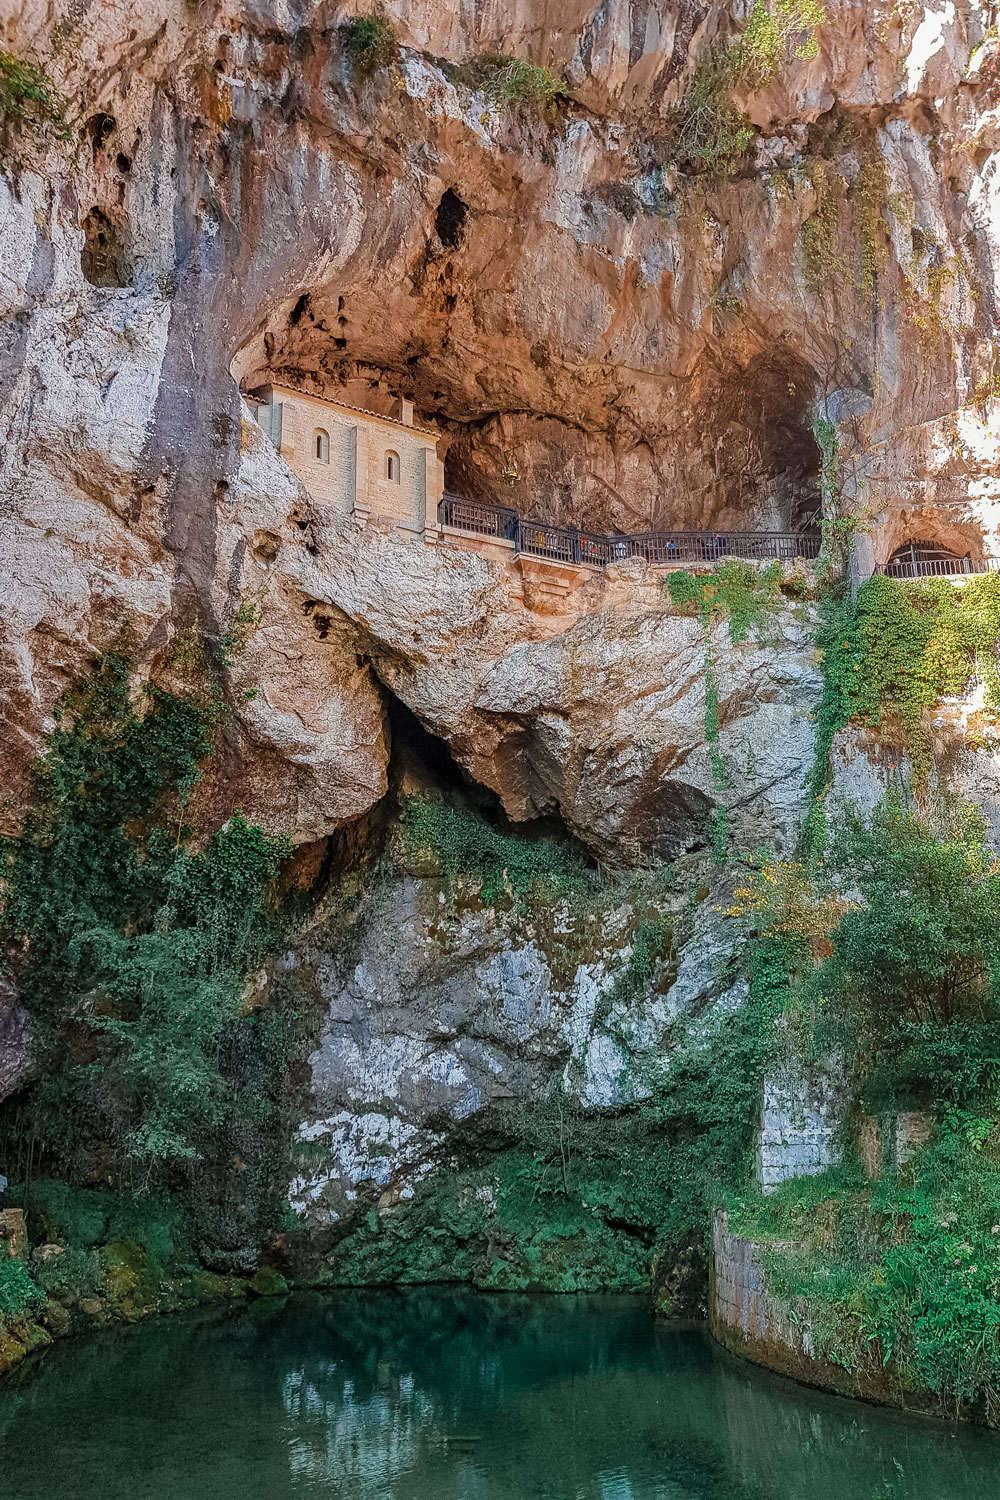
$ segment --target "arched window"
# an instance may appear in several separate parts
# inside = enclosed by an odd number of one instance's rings
[[[400,459],[398,453],[389,449],[385,455],[385,469],[384,471],[386,480],[396,483],[400,483]]]
[[[313,456],[316,461],[329,464],[330,460],[330,440],[328,432],[323,429],[316,429],[314,435]]]

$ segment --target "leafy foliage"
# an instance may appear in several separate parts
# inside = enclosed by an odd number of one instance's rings
[[[559,95],[567,93],[565,81],[547,67],[519,58],[496,53],[489,53],[476,60],[472,72],[475,83],[498,105],[510,105],[525,108],[544,108],[553,104]]]
[[[867,823],[853,815],[833,840],[822,864],[770,867],[771,885],[751,887],[745,904],[760,928],[805,934],[817,956],[815,937],[827,935],[819,966],[804,965],[795,1015],[801,1044],[825,1056],[834,1049],[848,1061],[857,1099],[893,1140],[897,1110],[921,1108],[934,1123],[931,1140],[873,1184],[852,1162],[819,1178],[793,1180],[770,1199],[733,1205],[740,1232],[797,1243],[767,1254],[769,1285],[782,1295],[799,1300],[819,1352],[849,1368],[877,1375],[890,1362],[895,1387],[931,1389],[952,1402],[979,1401],[992,1421],[1000,1419],[1000,1115],[1000,862],[986,843],[982,820],[973,808],[945,810],[935,825],[890,801]]]
[[[183,812],[200,773],[222,705],[215,691],[187,700],[147,686],[138,705],[130,696],[128,657],[109,652],[87,684],[67,700],[36,775],[36,801],[21,838],[6,845],[3,935],[14,953],[19,986],[43,1055],[43,1075],[31,1093],[31,1129],[38,1140],[64,1153],[103,1134],[129,1173],[199,1156],[224,1110],[225,1088],[218,1061],[226,1029],[239,1023],[244,981],[276,941],[280,928],[273,904],[274,879],[289,848],[236,815],[197,853],[187,847]]]
[[[833,180],[823,162],[816,162],[813,169],[813,177],[816,194],[816,207],[802,227],[803,269],[806,285],[813,289],[824,289],[834,283],[852,280],[851,270],[838,248],[843,197],[843,185],[840,179]]]
[[[492,906],[507,899],[523,907],[530,899],[550,900],[591,887],[594,879],[578,849],[561,840],[536,838],[507,831],[482,818],[453,805],[424,796],[413,796],[406,798],[403,809],[404,838],[408,852],[414,857],[430,857],[439,873],[452,880],[461,875],[472,875],[482,882],[481,899]]]
[[[775,562],[758,571],[742,559],[728,558],[714,571],[694,574],[681,570],[670,572],[666,582],[673,604],[689,614],[695,614],[706,627],[716,618],[728,619],[731,640],[735,643],[743,642],[752,630],[763,639],[772,624],[779,599],[781,564]]]
[[[370,15],[354,18],[347,26],[347,47],[354,66],[359,73],[368,75],[390,64],[396,57],[398,45],[395,29],[383,10],[377,9]]]
[[[14,1321],[23,1317],[29,1317],[40,1309],[45,1300],[45,1294],[32,1277],[27,1267],[21,1259],[9,1258],[0,1262],[0,1320]]]
[[[930,744],[923,721],[924,711],[945,695],[967,693],[976,679],[983,681],[987,706],[1000,708],[1000,674],[996,658],[1000,639],[1000,577],[992,573],[971,578],[960,587],[942,578],[910,583],[877,574],[860,587],[853,610],[841,615],[842,637],[831,641],[832,654],[824,669],[835,678],[847,717],[900,734],[911,759],[916,783],[922,784],[930,767]]]
[[[901,1102],[967,1104],[1000,1078],[1000,863],[985,842],[982,819],[970,808],[951,813],[939,838],[924,820],[889,801],[868,824],[853,815],[833,841],[826,870],[850,896],[832,936],[832,953],[806,987],[821,1030],[831,1031],[852,1059],[861,1096],[872,1107]]]
[[[671,152],[678,162],[690,161],[698,168],[714,175],[727,175],[734,171],[751,146],[755,133],[748,116],[734,105],[731,95],[740,81],[735,48],[714,48],[699,63],[675,120]]]
[[[785,1184],[771,1199],[746,1203],[733,1216],[743,1232],[797,1241],[801,1249],[772,1249],[764,1255],[770,1287],[793,1302],[808,1319],[817,1351],[847,1369],[876,1372],[891,1364],[893,1388],[937,1392],[948,1415],[973,1402],[995,1426],[1000,1415],[1000,1157],[996,1121],[968,1111],[948,1111],[933,1138],[898,1174],[891,1172],[872,1184],[853,1166]]]
[[[58,139],[66,139],[68,135],[65,118],[65,102],[44,70],[34,63],[22,61],[12,54],[0,49],[0,118],[17,121],[38,132],[53,130]]]
[[[725,175],[734,171],[754,140],[755,131],[747,115],[736,107],[731,97],[739,89],[755,89],[768,86],[789,53],[800,58],[814,57],[819,49],[815,31],[826,19],[826,8],[815,0],[757,0],[743,33],[731,43],[715,45],[697,67],[690,86],[674,122],[673,156],[679,161],[688,161],[714,174]]]
[[[749,87],[764,87],[771,83],[788,54],[800,59],[811,59],[818,55],[819,45],[815,32],[828,19],[825,5],[816,0],[770,0],[769,4],[757,0],[739,42],[741,81]]]

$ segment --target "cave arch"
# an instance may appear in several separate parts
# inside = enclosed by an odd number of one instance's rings
[[[981,560],[974,559],[968,550],[963,556],[936,541],[910,539],[898,546],[883,566],[884,573],[891,577],[904,578],[961,575],[979,571],[982,565]]]

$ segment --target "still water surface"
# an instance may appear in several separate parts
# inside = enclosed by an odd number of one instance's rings
[[[700,1334],[655,1326],[643,1301],[633,1299],[497,1297],[439,1289],[291,1297],[223,1315],[172,1318],[54,1348],[41,1364],[0,1389],[0,1494],[4,1500],[455,1500],[989,1500],[1000,1495],[1000,1439],[981,1431],[953,1429],[810,1393],[729,1360]]]

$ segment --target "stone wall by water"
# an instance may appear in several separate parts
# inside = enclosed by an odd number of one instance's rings
[[[813,1357],[813,1347],[808,1324],[796,1320],[790,1308],[768,1290],[759,1242],[732,1232],[726,1212],[718,1211],[714,1221],[710,1273],[709,1316],[712,1333],[724,1347],[755,1362],[813,1384],[826,1384]],[[774,1242],[774,1248],[780,1248],[788,1242]]]
[[[849,1369],[822,1357],[805,1301],[787,1301],[768,1289],[764,1258],[768,1250],[791,1249],[793,1241],[757,1240],[733,1232],[726,1212],[719,1210],[714,1218],[709,1280],[709,1324],[715,1340],[732,1353],[802,1383],[844,1395],[916,1411],[941,1412],[941,1401],[933,1392],[900,1385],[898,1374],[887,1372],[876,1347]]]

